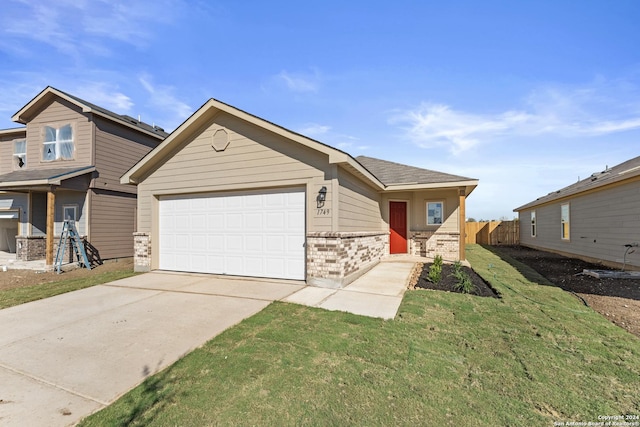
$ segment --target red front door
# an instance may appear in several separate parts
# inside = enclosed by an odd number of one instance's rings
[[[397,202],[391,201],[389,205],[390,229],[390,254],[407,253],[407,202]]]

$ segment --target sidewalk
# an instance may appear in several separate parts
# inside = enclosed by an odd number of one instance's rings
[[[404,259],[398,259],[390,258],[382,261],[371,270],[344,288],[340,289],[321,288],[308,286],[285,298],[281,301],[332,310],[343,311],[365,316],[387,319],[393,319],[397,312],[408,284],[411,272],[415,264],[414,260],[408,258]]]

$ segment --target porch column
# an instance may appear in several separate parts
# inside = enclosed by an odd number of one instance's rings
[[[466,188],[462,187],[458,189],[459,201],[459,231],[460,229],[459,238],[459,259],[462,261],[466,259],[465,247],[466,237],[466,205],[465,207],[466,199]]]
[[[55,188],[51,187],[47,193],[47,202],[46,225],[46,245],[45,252],[46,266],[53,266],[54,262],[53,254],[54,242],[54,231],[55,199]]]

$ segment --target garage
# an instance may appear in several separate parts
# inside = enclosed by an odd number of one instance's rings
[[[16,253],[16,235],[18,235],[18,229],[19,213],[16,211],[0,211],[0,251],[12,253]]]
[[[305,189],[288,188],[236,193],[216,193],[193,195],[162,196],[159,200],[159,268],[164,270],[244,276],[301,280],[305,280]]]

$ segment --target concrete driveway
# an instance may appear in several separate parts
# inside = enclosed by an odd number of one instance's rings
[[[166,367],[229,327],[258,312],[275,300],[281,300],[304,288],[304,284],[296,282],[220,278],[211,276],[162,273],[150,273],[25,304],[0,311],[0,426],[60,426],[73,425],[87,415],[107,405],[152,374]]]

